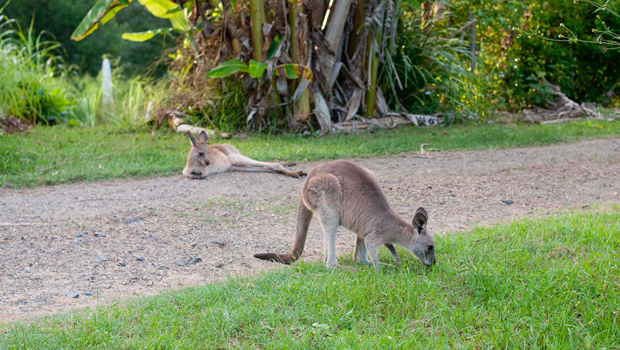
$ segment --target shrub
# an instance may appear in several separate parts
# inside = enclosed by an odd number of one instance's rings
[[[38,123],[53,124],[67,119],[70,107],[70,103],[61,90],[53,87],[55,76],[60,73],[56,68],[62,65],[62,60],[55,54],[59,46],[56,42],[44,40],[44,33],[35,36],[32,24],[25,32],[17,23],[14,29],[10,26],[14,23],[0,12],[0,74],[3,78],[0,82],[0,114],[13,115],[34,124]]]

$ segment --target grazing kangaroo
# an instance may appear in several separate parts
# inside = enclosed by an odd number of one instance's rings
[[[256,258],[289,264],[297,260],[303,252],[309,225],[314,213],[317,214],[324,232],[324,243],[326,252],[325,261],[326,268],[334,268],[338,264],[335,253],[336,232],[339,224],[352,231],[357,235],[354,258],[362,265],[366,265],[366,255],[370,255],[376,271],[380,272],[380,264],[377,258],[378,248],[384,244],[394,257],[396,265],[400,267],[400,260],[393,244],[402,246],[414,254],[424,264],[431,267],[435,262],[434,241],[432,236],[427,230],[428,215],[422,207],[418,208],[410,224],[400,218],[390,207],[374,175],[368,170],[348,161],[336,160],[315,166],[309,173],[302,186],[301,193],[298,200],[296,234],[295,241],[291,253],[287,254],[267,253],[255,254]]]
[[[228,144],[216,144],[207,146],[207,134],[203,131],[199,135],[197,140],[190,132],[187,133],[190,139],[191,145],[186,164],[182,174],[187,177],[194,179],[204,178],[210,174],[219,173],[233,170],[244,171],[271,171],[280,172],[286,175],[297,178],[306,175],[303,171],[299,170],[293,171],[286,169],[283,165],[291,166],[296,163],[272,163],[256,161],[240,154],[239,150],[233,146]]]

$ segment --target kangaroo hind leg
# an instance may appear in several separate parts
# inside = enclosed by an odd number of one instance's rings
[[[342,196],[342,190],[338,178],[331,174],[322,173],[315,176],[306,181],[303,186],[302,192],[304,201],[311,210],[317,215],[323,229],[325,250],[325,265],[329,268],[335,268],[338,264],[336,256],[335,245],[337,229],[340,223],[340,208]]]
[[[235,170],[243,170],[242,166],[243,167],[261,167],[269,169],[273,171],[280,172],[288,176],[299,178],[300,177],[306,175],[302,170],[292,171],[287,169],[282,165],[278,163],[263,162],[254,160],[248,157],[244,156],[240,154],[229,154],[228,157],[231,163],[235,168]]]

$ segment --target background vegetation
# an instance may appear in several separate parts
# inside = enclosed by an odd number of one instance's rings
[[[377,86],[382,90],[389,110],[419,114],[442,113],[457,122],[471,119],[485,122],[499,111],[515,112],[533,105],[543,105],[552,97],[542,78],[558,86],[573,100],[595,102],[608,107],[618,107],[619,50],[602,50],[599,44],[546,41],[532,36],[518,38],[519,30],[534,30],[549,38],[555,38],[569,29],[585,40],[596,39],[592,29],[619,28],[620,20],[609,11],[594,12],[595,8],[586,2],[566,0],[506,1],[455,0],[431,3],[414,0],[406,0],[397,6],[398,29],[391,58],[394,68],[385,64],[379,68]],[[135,1],[104,26],[80,42],[69,41],[69,36],[96,0],[80,2],[11,1],[4,10],[1,31],[3,55],[0,59],[0,68],[5,78],[0,84],[0,116],[12,115],[32,123],[54,124],[60,122],[84,126],[111,123],[142,121],[149,102],[166,107],[180,108],[189,115],[192,123],[210,127],[212,122],[217,128],[227,131],[247,129],[248,124],[247,102],[251,96],[242,74],[223,79],[206,79],[205,68],[217,65],[214,55],[208,53],[204,66],[196,65],[188,41],[179,41],[178,51],[165,51],[177,43],[173,36],[158,36],[141,44],[120,39],[120,34],[168,26],[166,19],[154,17]],[[109,55],[115,68],[117,104],[112,112],[101,107],[98,75],[103,54]],[[288,129],[291,125],[281,118],[276,108],[266,111],[264,130],[274,131]],[[472,28],[464,26],[475,16],[475,51],[471,50]],[[315,119],[304,126],[313,130],[319,129]],[[611,1],[607,6],[618,12]],[[7,23],[10,18],[17,19],[15,23]],[[162,63],[171,63],[169,69]]]
[[[12,323],[0,330],[0,347],[12,349],[29,348],[82,348],[99,347],[144,348],[254,348],[271,349],[294,348],[330,349],[424,348],[443,349],[451,348],[612,349],[620,347],[620,314],[617,309],[620,298],[620,284],[618,269],[620,262],[620,209],[616,206],[601,214],[576,214],[538,220],[521,220],[508,225],[475,229],[471,232],[436,237],[438,262],[432,269],[426,269],[410,254],[402,251],[403,265],[402,269],[386,269],[377,276],[372,267],[360,268],[355,272],[339,269],[327,271],[319,262],[309,264],[302,261],[253,278],[232,278],[227,281],[98,308],[95,312],[44,318],[29,324]],[[382,261],[392,262],[386,249],[379,254]],[[339,259],[340,264],[351,265],[350,254]]]
[[[60,44],[60,48],[57,52],[62,58],[65,65],[70,66],[72,70],[80,74],[97,75],[101,69],[102,59],[103,54],[111,56],[115,64],[115,68],[120,69],[125,77],[129,77],[137,75],[161,76],[166,73],[166,66],[163,61],[158,65],[164,51],[176,45],[173,37],[161,37],[141,43],[130,42],[121,39],[122,33],[127,32],[141,31],[160,27],[165,25],[165,20],[160,19],[143,10],[139,2],[134,2],[113,21],[106,24],[105,30],[96,31],[89,37],[80,42],[70,40],[70,36],[85,15],[98,0],[85,0],[81,1],[61,0],[50,1],[46,0],[30,0],[26,1],[14,0],[9,2],[4,11],[5,15],[13,19],[23,27],[28,27],[32,21],[34,33],[45,32],[48,40],[53,40]]]
[[[152,78],[139,76],[124,78],[121,70],[116,70],[114,92],[116,102],[114,106],[103,106],[101,102],[101,79],[87,74],[80,74],[67,64],[62,54],[63,48],[59,42],[53,40],[47,32],[36,32],[35,21],[24,27],[0,13],[0,75],[0,117],[13,116],[32,124],[54,125],[59,123],[74,126],[86,126],[90,127],[101,124],[128,125],[144,124],[148,102],[161,100],[165,92],[166,81],[155,82]],[[97,57],[98,65],[101,66],[101,57]]]

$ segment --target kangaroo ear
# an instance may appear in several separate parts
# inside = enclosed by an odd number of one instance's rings
[[[199,133],[198,141],[202,143],[206,144],[208,137],[205,131],[201,131],[200,135]]]
[[[191,133],[190,131],[187,131],[187,135],[188,135],[192,146],[196,147],[198,144],[198,142]]]
[[[423,207],[419,207],[416,212],[412,221],[412,225],[415,230],[420,234],[423,232],[426,227],[426,226],[428,219],[428,215],[424,208]]]

